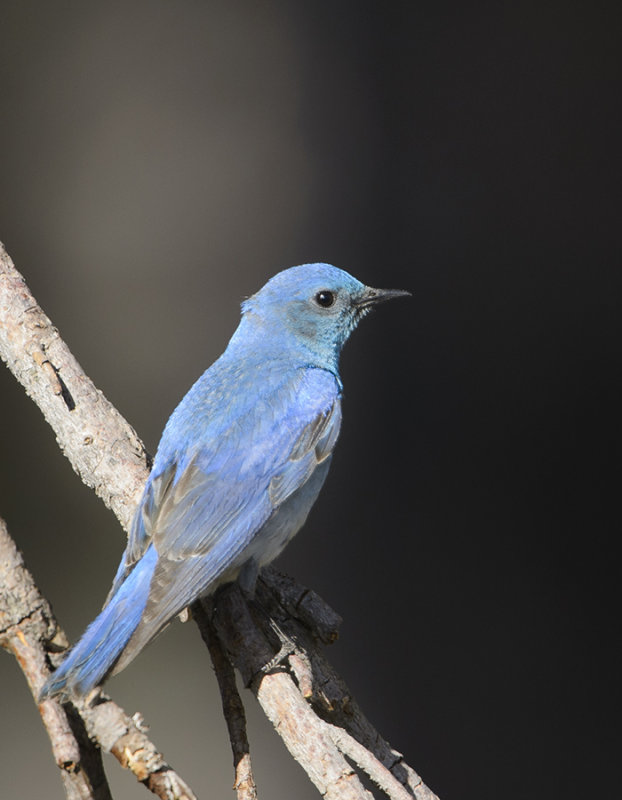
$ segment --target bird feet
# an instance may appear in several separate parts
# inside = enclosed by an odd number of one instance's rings
[[[280,643],[280,647],[276,654],[263,666],[261,670],[264,674],[269,672],[278,666],[286,658],[293,654],[299,654],[297,645],[291,637],[280,628],[273,618],[269,617],[269,621],[270,629],[273,631]]]

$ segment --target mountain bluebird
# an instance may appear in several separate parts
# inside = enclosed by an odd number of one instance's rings
[[[361,318],[377,303],[409,292],[368,288],[347,273],[329,264],[302,265],[282,271],[242,304],[242,320],[222,356],[199,378],[170,417],[159,445],[152,470],[131,527],[128,543],[104,608],[44,686],[40,697],[84,695],[111,675],[121,670],[180,612],[198,598],[211,594],[220,585],[237,579],[251,592],[259,569],[273,560],[303,525],[325,479],[340,428],[342,386],[338,369],[340,350]]]

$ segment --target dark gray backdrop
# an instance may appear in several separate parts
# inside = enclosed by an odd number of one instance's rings
[[[612,541],[619,524],[614,502],[616,381],[619,375],[618,298],[620,199],[618,21],[606,6],[559,3],[400,3],[54,2],[3,2],[0,23],[0,238],[83,366],[154,450],[168,414],[199,373],[220,353],[237,322],[239,302],[278,269],[311,260],[329,260],[373,285],[412,288],[414,298],[381,309],[361,327],[343,355],[344,428],[329,480],[308,524],[279,563],[318,591],[344,615],[343,636],[330,653],[371,718],[443,799],[609,796],[621,743],[612,708],[619,692],[618,570]],[[125,541],[114,519],[76,479],[34,406],[4,369],[0,373],[0,510],[72,640],[98,612]],[[128,711],[143,711],[154,739],[202,797],[231,797],[230,755],[208,658],[194,627],[176,625],[109,686]],[[0,653],[0,770],[3,796],[61,798],[61,788],[37,714],[14,662]],[[251,740],[262,798],[316,797],[259,715],[251,713]],[[145,791],[113,766],[115,797],[139,798]]]

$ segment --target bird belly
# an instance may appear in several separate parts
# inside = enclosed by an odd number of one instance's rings
[[[330,457],[317,467],[308,480],[296,491],[287,498],[272,514],[253,538],[243,553],[244,561],[254,559],[259,567],[265,566],[278,556],[287,544],[305,523],[310,510],[318,495],[326,477],[330,464]]]

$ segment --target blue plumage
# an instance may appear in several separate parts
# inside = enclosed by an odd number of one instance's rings
[[[407,292],[369,289],[345,272],[326,264],[309,264],[279,272],[259,292],[244,302],[241,322],[223,355],[201,376],[174,411],[165,428],[139,508],[135,515],[125,553],[104,608],[43,688],[41,698],[57,695],[82,695],[125,666],[180,611],[221,584],[237,578],[251,584],[258,569],[273,560],[303,524],[326,476],[341,422],[341,383],[338,371],[339,351],[360,319],[373,304]]]

